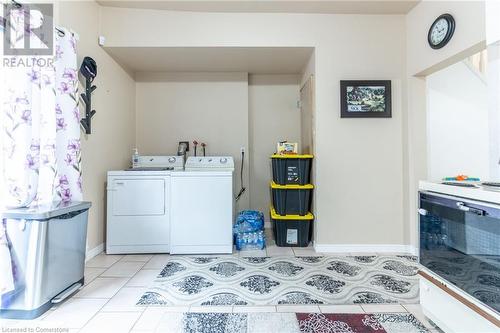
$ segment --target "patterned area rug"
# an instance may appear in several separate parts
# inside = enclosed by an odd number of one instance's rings
[[[342,304],[365,303],[418,303],[418,265],[413,256],[353,256],[335,257],[331,256],[319,257],[251,257],[241,258],[234,256],[224,257],[172,257],[145,294],[140,299],[136,305],[172,306],[191,305],[266,305],[289,304]]]
[[[430,332],[412,315],[408,313],[387,314],[332,314],[310,313],[209,313],[171,313],[164,317],[157,328],[156,332],[203,333],[297,333],[424,333]]]

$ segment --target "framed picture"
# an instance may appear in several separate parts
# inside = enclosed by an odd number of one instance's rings
[[[341,118],[391,118],[391,80],[340,80],[341,92]]]

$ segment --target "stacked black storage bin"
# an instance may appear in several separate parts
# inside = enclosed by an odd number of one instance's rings
[[[273,181],[271,183],[271,191],[272,205],[270,211],[273,227],[273,231],[277,246],[284,246],[307,247],[311,239],[314,216],[310,211],[314,186],[310,182],[310,174],[313,155],[280,155],[276,154],[271,156],[272,164]]]

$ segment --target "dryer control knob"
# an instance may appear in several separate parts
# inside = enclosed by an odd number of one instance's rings
[[[221,158],[220,161],[221,164],[224,164],[228,162],[228,159],[226,158]]]
[[[174,163],[176,160],[176,158],[174,157],[170,157],[168,160],[169,163]]]

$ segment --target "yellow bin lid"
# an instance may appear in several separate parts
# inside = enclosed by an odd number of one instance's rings
[[[271,158],[284,159],[312,159],[313,157],[313,155],[307,154],[302,155],[296,154],[275,154],[271,155]]]
[[[278,215],[275,210],[273,206],[270,207],[271,218],[275,220],[312,220],[314,219],[314,215],[310,212],[304,216],[296,215]]]
[[[314,187],[315,186],[311,184],[301,185],[295,184],[285,185],[281,185],[277,184],[273,181],[271,181],[270,185],[272,189],[283,189],[288,190],[313,189]]]

